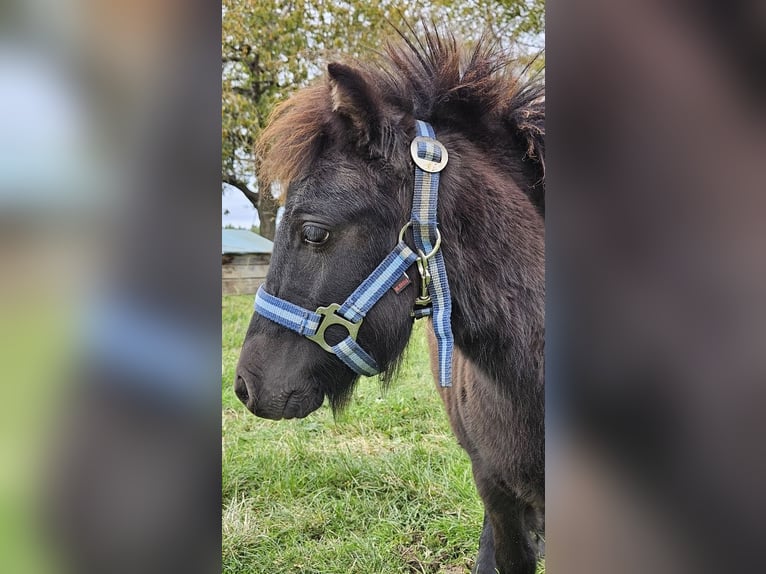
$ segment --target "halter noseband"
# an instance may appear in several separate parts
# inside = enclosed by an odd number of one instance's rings
[[[264,317],[309,339],[326,351],[335,355],[357,374],[372,376],[380,371],[376,362],[356,341],[358,331],[368,311],[395,285],[402,279],[402,275],[416,262],[421,281],[420,292],[411,315],[416,319],[431,315],[438,345],[439,365],[439,382],[442,387],[451,386],[451,373],[453,338],[451,327],[451,299],[441,247],[441,238],[436,217],[438,197],[439,173],[447,165],[448,157],[446,149],[436,138],[432,126],[426,122],[417,120],[417,135],[411,143],[411,155],[415,164],[415,181],[411,218],[401,229],[398,243],[392,251],[342,304],[334,303],[311,311],[270,294],[261,285],[255,297],[255,311]],[[325,331],[335,324],[347,329],[348,335],[336,345],[330,345],[325,338]],[[404,233],[412,226],[416,252],[404,243]]]

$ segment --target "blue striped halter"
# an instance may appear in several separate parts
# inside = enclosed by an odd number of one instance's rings
[[[439,173],[447,165],[448,157],[446,149],[436,138],[432,126],[426,122],[417,120],[417,136],[413,140],[410,148],[415,167],[415,182],[411,218],[400,231],[398,243],[393,250],[342,304],[335,303],[311,311],[267,293],[262,285],[255,297],[255,311],[264,317],[301,335],[316,343],[326,351],[335,355],[355,373],[370,376],[380,372],[377,362],[356,342],[358,331],[368,311],[393,287],[401,281],[404,273],[416,262],[421,280],[421,291],[411,315],[416,318],[431,316],[438,345],[439,371],[439,384],[443,387],[451,386],[451,375],[453,340],[451,328],[451,300],[443,256],[440,250],[441,240],[437,219]],[[348,335],[336,345],[327,344],[324,333],[331,325],[338,325],[347,329]],[[411,250],[404,242],[404,234],[408,227],[412,227],[416,251]]]

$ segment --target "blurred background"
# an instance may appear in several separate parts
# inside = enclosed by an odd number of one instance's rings
[[[220,151],[220,7],[206,2],[155,1],[25,0],[0,6],[0,406],[0,570],[7,572],[215,572],[219,564],[220,431],[218,381],[220,370],[219,241],[217,222]]]
[[[336,40],[315,29],[317,10],[287,15],[270,3],[121,0],[23,0],[0,6],[0,570],[10,572],[207,572],[220,570],[220,290],[218,215],[228,224],[221,199],[244,197],[253,207],[235,225],[259,227],[275,213],[269,198],[250,200],[258,190],[250,143],[275,99],[314,76],[312,49],[338,50]],[[756,572],[762,570],[766,471],[763,454],[766,359],[764,203],[766,12],[758,0],[717,3],[549,0],[546,5],[548,322],[548,459],[547,572]],[[535,27],[510,35],[500,17],[541,13],[539,5],[475,1],[460,10],[440,2],[403,7],[406,15],[432,14],[468,28],[479,19],[497,22],[496,36],[530,55],[539,45]],[[355,27],[346,3],[327,5],[352,50],[370,43],[364,32],[382,25],[378,8],[359,4],[369,26]],[[242,51],[287,40],[288,62],[260,62],[271,76],[248,75],[252,54]],[[262,18],[237,30],[228,12]],[[259,86],[266,95],[262,108],[251,92]],[[255,29],[272,33],[248,39]]]
[[[547,322],[547,566],[550,572],[589,573],[762,571],[766,500],[763,435],[766,430],[766,338],[765,115],[766,3],[746,0],[714,3],[549,0],[547,4]]]

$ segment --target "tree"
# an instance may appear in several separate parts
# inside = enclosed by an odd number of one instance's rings
[[[222,182],[239,189],[258,210],[262,235],[273,240],[276,224],[277,203],[268,185],[258,178],[257,159],[254,154],[255,141],[274,103],[279,99],[281,87],[301,84],[308,76],[308,71],[299,55],[306,48],[306,37],[298,33],[304,22],[306,4],[269,0],[223,0],[222,56]]]
[[[322,71],[316,66],[322,55],[342,48],[357,47],[377,36],[385,25],[386,18],[394,16],[404,5],[403,0],[385,0],[380,3],[316,1],[302,0],[223,0],[222,63],[222,182],[241,191],[258,210],[261,234],[269,238],[274,237],[278,204],[268,183],[259,177],[258,160],[254,152],[254,144],[275,103]]]
[[[477,38],[485,27],[503,45],[510,48],[521,44],[523,55],[539,51],[544,24],[544,5],[542,0],[433,0],[429,2],[397,0],[380,0],[374,3],[357,0],[223,0],[222,55],[222,183],[239,189],[258,210],[261,235],[274,239],[278,203],[269,184],[259,177],[258,161],[254,149],[257,138],[275,104],[322,72],[319,62],[328,61],[333,54],[360,55],[364,50],[377,47],[379,38],[390,31],[389,21],[403,30],[407,21],[420,25],[419,21],[449,22],[452,29],[466,38]]]

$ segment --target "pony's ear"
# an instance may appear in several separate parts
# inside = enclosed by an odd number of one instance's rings
[[[332,104],[332,110],[349,121],[353,127],[358,143],[362,146],[368,146],[376,143],[380,139],[381,127],[381,114],[382,106],[378,94],[366,79],[361,71],[349,66],[338,63],[329,63],[328,68],[329,81]]]

